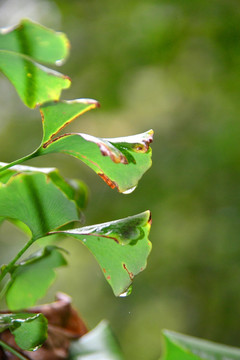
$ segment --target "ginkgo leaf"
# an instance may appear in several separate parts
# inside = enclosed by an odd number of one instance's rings
[[[44,63],[60,63],[68,56],[69,42],[64,34],[55,32],[29,20],[23,20],[19,25],[13,28],[5,28],[0,30],[0,69],[8,78],[14,86],[20,97],[25,104],[31,108],[51,100],[58,100],[62,90],[68,88],[71,83],[70,78],[36,63],[34,60]]]
[[[14,52],[26,55],[37,61],[42,62],[56,64],[58,65],[66,59],[69,53],[70,44],[65,34],[61,32],[56,32],[28,19],[23,19],[17,26],[0,29],[0,49]]]
[[[54,169],[48,170],[46,169],[34,171],[28,171],[25,167],[15,166],[11,169],[4,171],[4,181],[6,181],[6,173],[13,175],[4,183],[0,183],[0,217],[15,219],[19,220],[28,226],[32,233],[33,238],[36,239],[45,236],[48,232],[73,221],[79,221],[79,209],[74,199],[75,191]],[[25,172],[21,172],[21,168],[25,168]],[[36,169],[31,167],[30,169]],[[12,173],[16,171],[14,175]]]
[[[57,233],[63,233],[71,236],[81,241],[93,254],[97,260],[103,272],[106,279],[112,288],[116,296],[123,296],[128,294],[128,290],[131,285],[135,275],[145,269],[147,262],[147,258],[151,250],[151,244],[148,238],[151,222],[150,211],[146,212],[119,220],[82,228],[63,231]]]
[[[240,349],[224,345],[219,344],[205,340],[196,338],[171,331],[167,330],[164,330],[163,333],[165,341],[166,347],[165,353],[161,360],[205,360],[209,359],[214,360],[240,360]]]
[[[8,285],[6,296],[7,304],[10,310],[15,311],[30,307],[35,305],[37,300],[43,297],[49,287],[53,282],[56,276],[54,269],[67,264],[67,263],[62,253],[63,249],[53,246],[48,246],[33,254],[27,259],[14,267],[11,272],[11,279]]]
[[[28,174],[31,173],[42,173],[47,175],[55,185],[59,187],[67,196],[71,200],[75,201],[79,209],[85,209],[88,199],[88,189],[85,183],[77,179],[64,179],[59,173],[58,169],[54,168],[46,167],[47,168],[40,167],[36,167],[21,165],[15,165],[1,173],[0,174],[0,183],[6,184],[10,178],[14,175],[22,173]],[[0,169],[8,164],[6,163],[0,162]]]
[[[43,135],[42,144],[44,148],[45,148],[50,140],[61,130],[67,125],[77,118],[77,117],[90,110],[100,106],[100,105],[96,100],[90,99],[76,99],[72,100],[55,102],[46,103],[40,107],[40,112],[42,117],[43,131]]]
[[[20,348],[28,351],[35,350],[43,344],[47,337],[47,321],[45,317],[41,314],[20,313],[16,314],[0,314],[0,332],[9,329],[14,336],[17,344]]]
[[[149,131],[138,135],[116,138],[99,138],[85,134],[66,134],[53,139],[44,145],[39,149],[37,154],[42,155],[52,153],[62,153],[71,155],[81,160],[91,168],[112,188],[117,188],[119,192],[131,192],[137,186],[138,182],[142,176],[151,166],[151,149],[149,145],[152,141],[154,131],[150,130]]]

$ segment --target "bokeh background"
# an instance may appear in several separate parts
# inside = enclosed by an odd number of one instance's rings
[[[85,181],[90,189],[90,197],[86,217],[86,225],[113,220],[151,209],[153,218],[151,237],[153,248],[146,270],[135,279],[132,296],[125,298],[115,298],[94,259],[82,245],[71,239],[65,240],[60,244],[70,250],[69,267],[58,271],[58,279],[43,301],[52,301],[56,291],[61,290],[70,294],[75,305],[92,329],[103,317],[109,320],[127,359],[157,360],[162,350],[161,341],[161,329],[166,328],[240,347],[240,289],[239,285],[240,275],[240,81],[240,5],[238,0],[101,0],[62,1],[58,0],[0,0],[0,26],[15,25],[21,17],[28,17],[67,34],[71,42],[71,56],[60,71],[70,76],[73,81],[71,89],[63,93],[62,98],[69,99],[85,97],[98,99],[103,107],[86,114],[70,126],[73,131],[85,132],[96,136],[111,137],[135,134],[152,128],[156,131],[153,146],[153,167],[143,178],[135,192],[129,195],[121,195],[107,187],[105,183],[75,158],[53,155],[27,163],[38,166],[57,166],[65,177],[77,177]],[[27,109],[18,98],[13,88],[4,77],[0,75],[0,160],[9,162],[30,152],[39,144],[41,137],[41,120],[38,112]],[[0,229],[0,263],[7,262],[25,241],[24,235],[7,222]]]

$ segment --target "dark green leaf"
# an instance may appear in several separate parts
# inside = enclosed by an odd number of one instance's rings
[[[17,344],[22,349],[30,351],[35,349],[42,345],[42,343],[46,340],[47,336],[47,321],[45,317],[41,314],[35,314],[22,313],[18,314],[0,314],[0,329],[4,330],[8,328],[14,336]]]
[[[138,215],[115,221],[77,229],[62,231],[59,232],[73,237],[82,241],[87,248],[91,251],[98,261],[106,279],[112,288],[116,296],[123,296],[128,295],[128,290],[135,275],[146,268],[147,258],[151,250],[151,244],[148,238],[151,223],[150,212],[147,211]]]
[[[85,134],[66,134],[52,140],[44,145],[39,151],[39,155],[50,153],[55,153],[59,152],[71,155],[81,160],[91,168],[112,188],[116,187],[119,191],[128,193],[133,191],[141,177],[151,167],[151,149],[149,145],[152,141],[153,131],[151,130],[142,134],[120,138],[114,138],[110,139],[98,138]]]
[[[50,231],[70,222],[79,220],[79,211],[74,200],[76,193],[75,189],[69,184],[53,169],[42,169],[20,166],[16,166],[3,172],[3,179],[5,183],[0,183],[0,217],[19,220],[28,226],[32,233],[34,239],[42,237]]]
[[[199,339],[189,336],[184,335],[170,331],[164,330],[163,332],[165,340],[166,346],[166,350],[165,354],[161,360],[223,360],[240,360],[240,349],[235,348],[219,344],[214,343],[206,340]]]
[[[68,88],[71,83],[69,78],[57,72],[44,67],[34,62],[36,60],[45,63],[59,63],[67,56],[69,46],[68,41],[65,35],[50,30],[28,20],[23,20],[16,28],[2,29],[0,35],[0,70],[5,74],[15,87],[20,97],[25,104],[31,108],[50,100],[58,100],[62,90]]]
[[[44,296],[48,288],[53,282],[56,276],[54,269],[60,266],[66,265],[67,263],[59,248],[52,246],[48,246],[31,256],[30,258],[14,267],[11,273],[11,279],[8,285],[6,296],[6,300],[9,308],[13,311],[33,306],[37,300]]]
[[[103,321],[95,328],[89,332],[78,340],[71,343],[68,360],[116,360],[123,360],[123,356],[119,346],[107,322]]]

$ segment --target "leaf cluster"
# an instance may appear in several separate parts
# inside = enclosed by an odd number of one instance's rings
[[[147,258],[151,250],[151,244],[148,239],[151,222],[151,216],[149,211],[123,219],[90,226],[83,226],[83,211],[86,205],[87,188],[80,180],[64,179],[56,168],[38,168],[22,165],[24,161],[52,153],[63,153],[76,157],[92,169],[111,187],[123,193],[129,193],[134,190],[142,176],[151,167],[151,145],[153,134],[152,130],[137,135],[114,138],[98,138],[88,134],[78,133],[61,133],[66,126],[85,112],[99,107],[99,103],[91,99],[60,100],[61,91],[71,85],[69,77],[50,69],[46,65],[61,65],[69,53],[69,42],[65,35],[46,28],[29,20],[23,20],[17,27],[0,30],[0,69],[13,85],[25,105],[40,111],[42,121],[43,135],[41,143],[32,153],[9,163],[0,163],[0,221],[8,220],[25,231],[28,238],[25,245],[10,263],[1,265],[0,279],[4,284],[1,295],[5,297],[9,310],[16,313],[0,314],[0,326],[3,333],[8,330],[14,335],[16,344],[23,350],[36,350],[47,338],[47,320],[41,313],[32,315],[22,309],[34,306],[38,300],[42,298],[56,276],[55,269],[67,264],[66,251],[55,245],[42,247],[28,258],[24,258],[25,251],[39,239],[52,236],[57,238],[61,235],[69,236],[78,240],[92,252],[99,264],[107,281],[116,296],[127,296],[131,291],[131,285],[134,277],[146,267]],[[0,344],[4,350],[9,351],[20,359],[25,359],[23,354],[0,338]],[[100,332],[107,332],[107,325]],[[72,359],[76,355],[72,349]]]

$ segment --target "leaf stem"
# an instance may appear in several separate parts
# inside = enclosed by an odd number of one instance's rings
[[[28,155],[14,161],[0,168],[0,173],[15,165],[20,164],[25,161],[33,158],[39,155],[36,154],[38,153],[38,149],[36,150],[32,153]]]
[[[28,360],[28,358],[24,356],[17,351],[13,348],[11,347],[1,340],[0,341],[0,346],[10,352],[21,360]]]
[[[27,249],[31,246],[35,239],[33,238],[32,237],[18,253],[14,258],[13,260],[9,262],[9,264],[2,268],[0,275],[0,283],[6,275],[7,273],[11,272],[12,267],[14,266],[17,261],[24,253]]]

